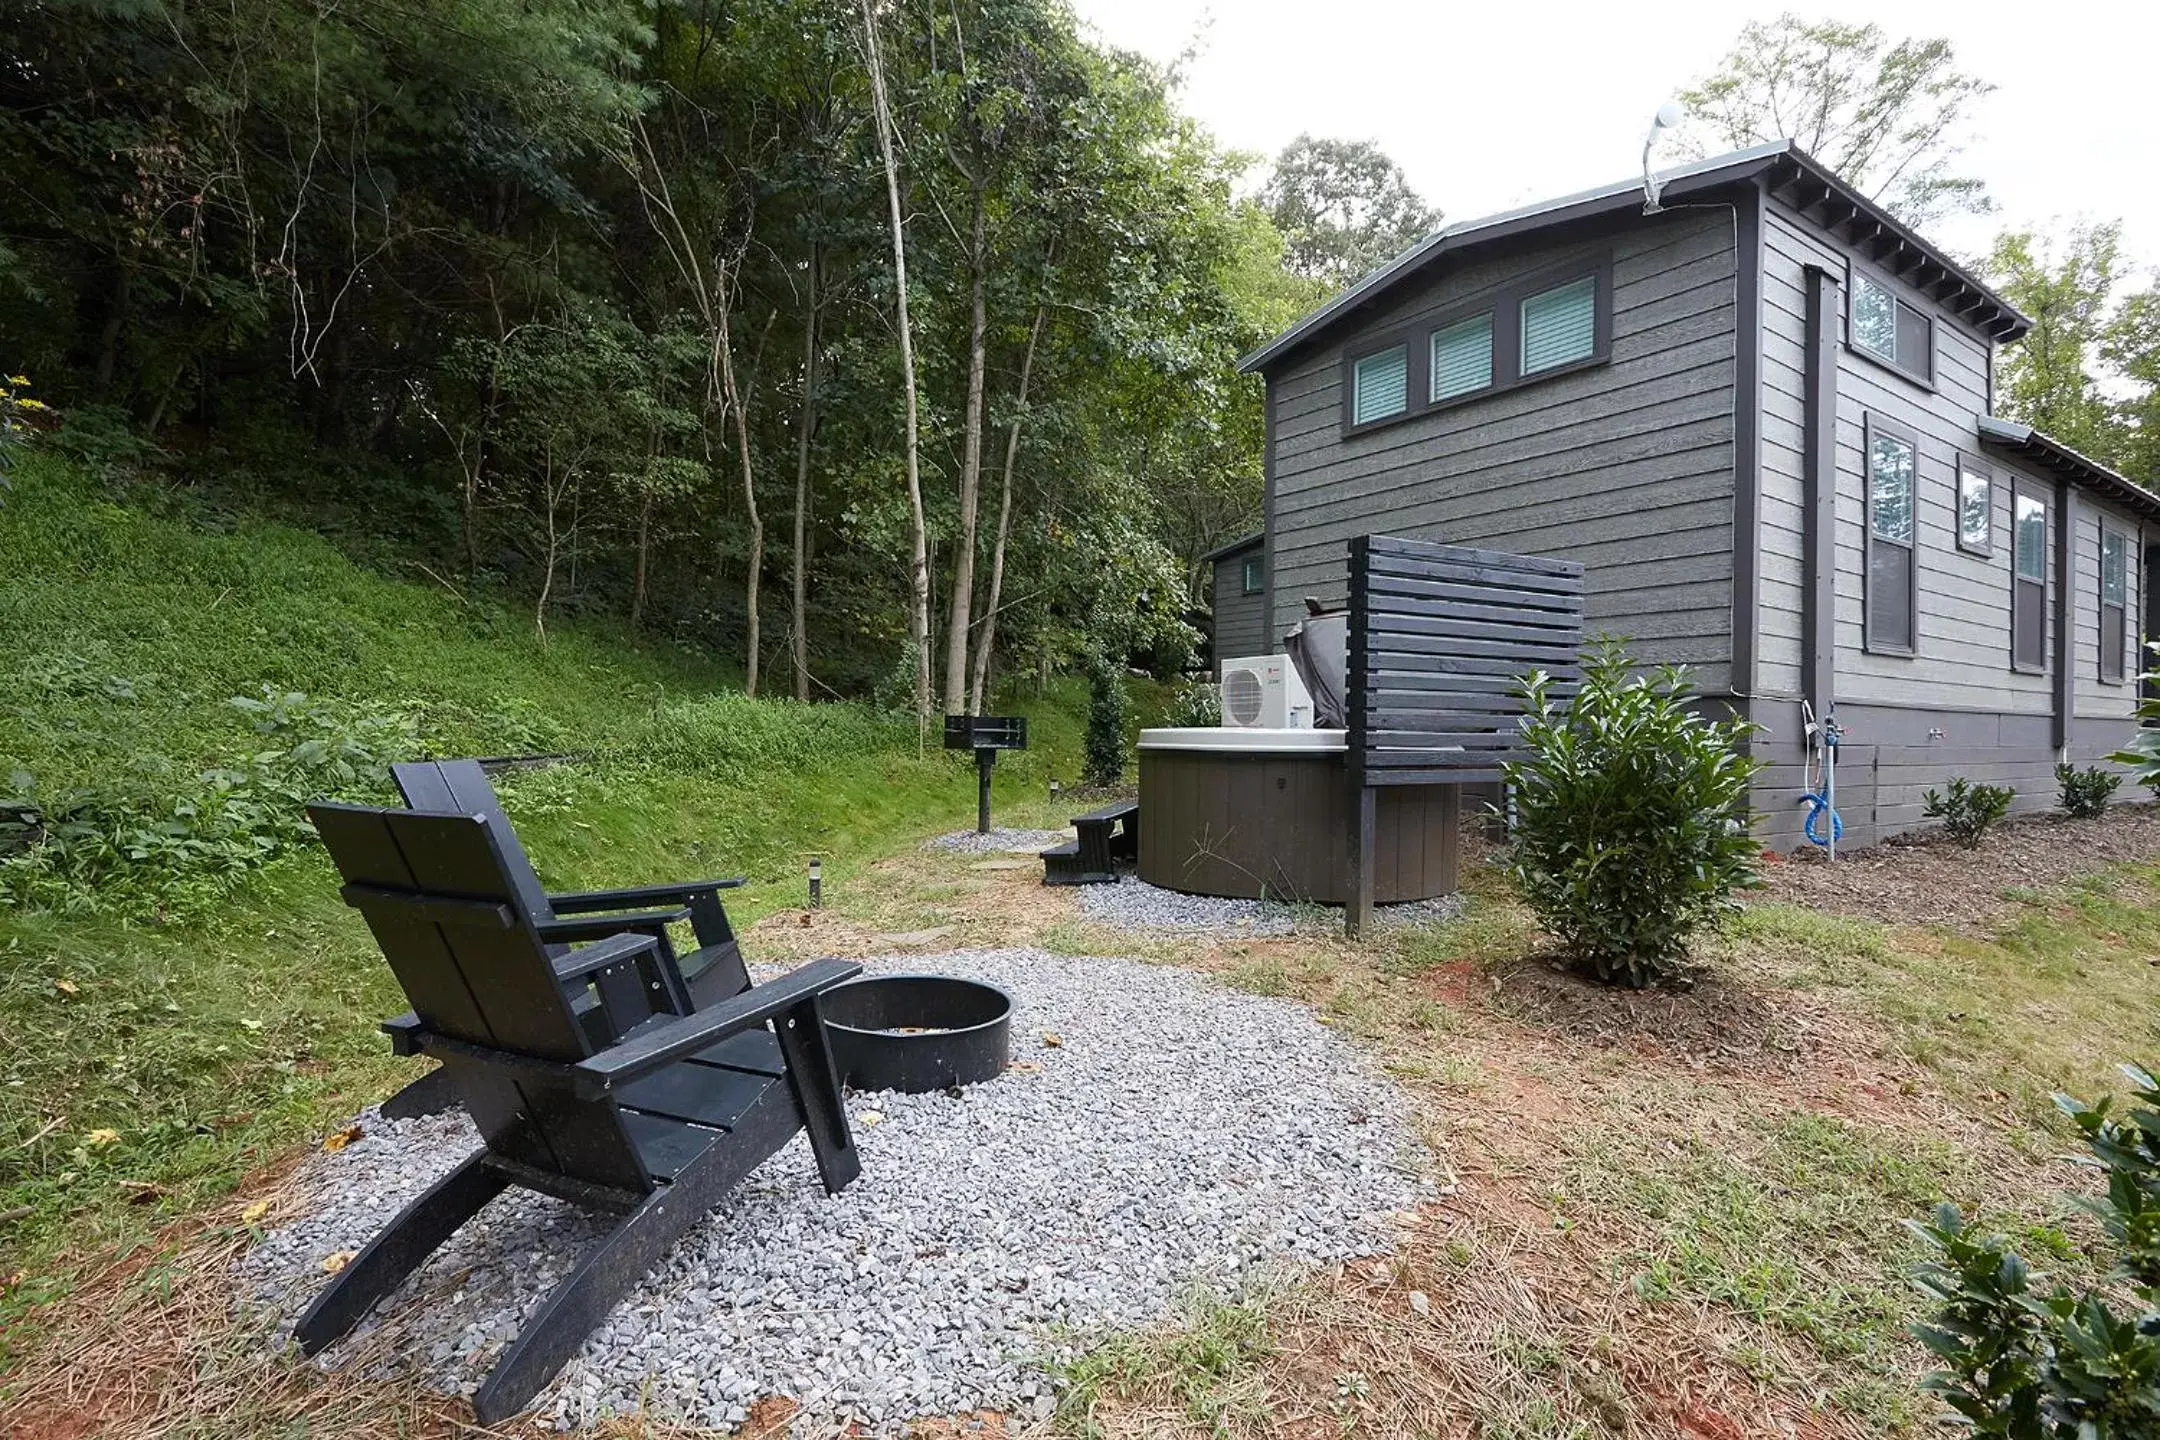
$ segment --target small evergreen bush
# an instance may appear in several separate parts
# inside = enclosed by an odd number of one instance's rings
[[[2013,787],[1970,782],[1965,777],[1956,777],[1940,792],[1930,789],[1923,796],[1924,817],[1942,820],[1944,832],[1963,848],[1976,849],[1986,832],[2006,816],[2015,795]]]
[[[2128,1113],[2119,1117],[2107,1098],[2090,1107],[2061,1094],[2055,1100],[2081,1132],[2092,1158],[2085,1162],[2108,1173],[2106,1196],[2075,1201],[2094,1216],[2117,1252],[2115,1265],[2097,1287],[2079,1294],[2032,1273],[2002,1236],[1976,1234],[1955,1205],[1940,1206],[1933,1221],[1906,1224],[1939,1257],[1913,1269],[1915,1283],[1937,1306],[1934,1320],[1913,1330],[1942,1365],[1923,1384],[1968,1423],[1972,1435],[2013,1440],[2128,1440],[2160,1433],[2160,1107],[2160,1085],[2145,1068],[2125,1065],[2134,1093]]]
[[[1108,659],[1098,655],[1091,660],[1089,675],[1089,704],[1084,743],[1084,782],[1097,787],[1115,786],[1122,780],[1125,764],[1126,697],[1123,677]]]
[[[2059,786],[2059,804],[2068,815],[2078,818],[2096,818],[2105,812],[2115,791],[2121,783],[2121,775],[2091,765],[2081,771],[2065,762],[2057,765],[2054,772]]]
[[[1685,671],[1671,666],[1640,677],[1618,643],[1603,640],[1586,653],[1582,689],[1570,703],[1556,695],[1553,679],[1539,671],[1525,682],[1524,757],[1504,767],[1514,794],[1512,873],[1544,926],[1600,979],[1638,986],[1673,973],[1692,934],[1733,908],[1732,892],[1756,883],[1757,845],[1747,832],[1747,784],[1760,764],[1737,748],[1754,727],[1742,720],[1712,720],[1693,711]]]

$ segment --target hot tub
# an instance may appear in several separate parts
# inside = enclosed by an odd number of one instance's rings
[[[1339,730],[1288,729],[1160,728],[1143,730],[1139,736],[1140,826],[1139,877],[1151,884],[1195,894],[1344,903],[1349,893],[1347,828],[1350,806],[1345,769],[1346,733]],[[1374,868],[1375,900],[1385,904],[1430,898],[1456,888],[1458,786],[1377,787]]]

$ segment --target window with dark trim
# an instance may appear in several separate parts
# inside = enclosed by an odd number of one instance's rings
[[[1606,362],[1611,353],[1612,283],[1610,255],[1600,255],[1568,265],[1553,267],[1485,293],[1475,301],[1427,315],[1413,325],[1368,338],[1343,355],[1341,425],[1345,435],[1489,396]]]
[[[2037,673],[2045,668],[2046,652],[2047,535],[2048,519],[2046,502],[2020,483],[2012,484],[2013,537],[2011,546],[2012,560],[2011,655],[2013,670]]]
[[[1521,332],[1520,369],[1524,377],[1590,359],[1595,353],[1599,303],[1597,278],[1593,273],[1523,298],[1519,306]]]
[[[1362,425],[1403,413],[1408,407],[1408,346],[1399,343],[1357,359],[1352,368],[1351,424]]]
[[[1490,388],[1494,381],[1493,314],[1486,311],[1434,331],[1431,336],[1431,370],[1430,399],[1435,402],[1458,398]]]
[[[1969,455],[1959,455],[1956,479],[1957,533],[1958,548],[1969,553],[1987,555],[1992,553],[1992,476],[1990,470]]]
[[[1264,568],[1263,556],[1253,555],[1244,559],[1241,568],[1241,592],[1246,595],[1254,595],[1263,591]]]
[[[2127,644],[2128,544],[2126,533],[2109,527],[2103,520],[2100,534],[2099,617],[2099,678],[2103,683],[2120,684],[2124,682]]]
[[[1867,530],[1865,550],[1864,611],[1864,646],[1870,652],[1909,655],[1915,653],[1917,637],[1917,436],[1911,431],[1870,413],[1866,418]]]
[[[1932,388],[1934,364],[1934,320],[1926,311],[1901,299],[1889,282],[1854,266],[1850,270],[1848,287],[1847,340],[1853,350],[1894,369]]]

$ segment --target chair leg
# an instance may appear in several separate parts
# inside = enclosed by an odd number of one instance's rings
[[[661,1186],[622,1218],[611,1233],[589,1252],[532,1316],[472,1398],[476,1417],[482,1425],[494,1425],[519,1413],[581,1348],[590,1334],[679,1239],[794,1134],[794,1107],[783,1092],[773,1086],[725,1138],[717,1141],[669,1184]]]
[[[487,1152],[479,1150],[412,1202],[337,1274],[296,1323],[294,1333],[305,1354],[312,1355],[350,1331],[377,1302],[392,1292],[458,1229],[509,1183],[487,1164]]]
[[[442,1066],[437,1066],[410,1083],[383,1102],[379,1109],[384,1118],[399,1120],[411,1119],[437,1114],[457,1107],[462,1102],[449,1070]]]
[[[852,1140],[836,1070],[817,997],[813,997],[776,1018],[775,1029],[785,1063],[787,1077],[800,1108],[827,1194],[836,1194],[860,1174],[860,1157]]]

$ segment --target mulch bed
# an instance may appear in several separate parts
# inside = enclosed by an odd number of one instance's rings
[[[2116,863],[2160,860],[2160,805],[2118,804],[2098,819],[2077,820],[2056,814],[2010,819],[1986,836],[1977,850],[1964,850],[1936,833],[1899,839],[1861,850],[1841,852],[1833,865],[1812,854],[1768,859],[1762,869],[1767,886],[1755,898],[1802,904],[1823,911],[1897,924],[1939,924],[1973,932],[1988,929],[2019,904],[2006,890],[2046,888]]]

